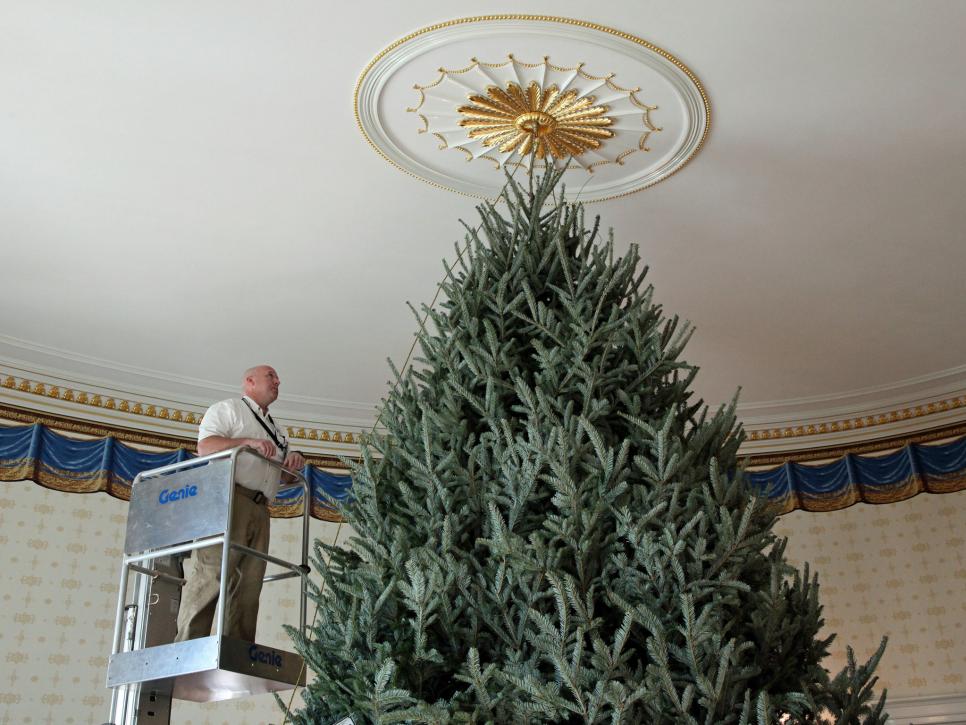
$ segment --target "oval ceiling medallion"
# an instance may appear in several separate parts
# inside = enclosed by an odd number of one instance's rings
[[[357,82],[354,99],[356,121],[370,145],[393,165],[434,186],[485,199],[497,196],[505,183],[504,171],[514,174],[521,169],[568,165],[565,182],[582,201],[602,201],[640,191],[676,173],[700,150],[710,127],[710,105],[704,89],[693,73],[671,54],[636,36],[588,22],[548,16],[504,15],[458,19],[419,30],[389,46],[372,60]]]

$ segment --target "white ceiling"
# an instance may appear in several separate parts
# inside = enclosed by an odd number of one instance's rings
[[[144,387],[164,391],[234,388],[241,369],[259,361],[274,362],[283,378],[283,403],[325,415],[365,417],[386,389],[387,358],[404,359],[415,327],[404,301],[428,302],[461,233],[458,218],[472,219],[474,201],[421,183],[389,165],[366,144],[352,116],[353,86],[368,61],[391,42],[421,27],[463,16],[504,12],[540,13],[586,19],[640,36],[676,55],[698,75],[712,100],[712,129],[704,150],[678,175],[634,196],[593,205],[622,245],[639,241],[660,301],[698,326],[688,357],[702,366],[699,390],[713,401],[727,399],[740,384],[746,405],[818,396],[825,400],[869,386],[892,387],[966,364],[964,271],[966,267],[966,85],[965,2],[848,2],[532,2],[522,7],[460,0],[356,3],[284,2],[53,2],[5,0],[0,6],[0,355],[87,375],[137,378]]]

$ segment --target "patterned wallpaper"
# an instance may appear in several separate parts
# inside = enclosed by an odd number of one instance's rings
[[[4,725],[38,724],[51,725],[100,725],[107,720],[110,704],[109,692],[104,686],[113,630],[119,572],[125,528],[127,503],[103,494],[82,495],[52,491],[32,483],[0,483],[0,545],[6,562],[0,573],[0,722]],[[179,725],[226,725],[280,723],[282,718],[271,694],[206,705],[176,701],[171,720]],[[259,621],[259,642],[292,650],[281,624],[298,621],[298,586],[293,579],[264,585]],[[301,519],[273,520],[270,554],[289,560],[298,560]],[[331,543],[338,525],[312,519],[311,536]],[[342,527],[340,542],[347,539],[351,530]]]
[[[888,686],[890,698],[966,693],[966,495],[966,491],[941,495],[921,494],[904,502],[882,505],[857,504],[845,510],[823,513],[794,512],[781,517],[776,532],[789,538],[787,554],[796,563],[807,561],[818,571],[827,630],[838,633],[827,667],[835,673],[845,665],[845,645],[851,645],[862,662],[874,652],[882,635],[889,635],[889,645],[879,668],[880,686]]]
[[[6,564],[0,573],[0,724],[100,725],[106,718],[110,701],[103,683],[113,624],[117,580],[127,504],[102,494],[80,495],[50,491],[30,482],[0,485],[0,541]],[[779,532],[790,537],[788,553],[796,560],[808,560],[819,569],[829,629],[840,632],[829,667],[840,668],[847,642],[864,658],[876,648],[881,633],[889,633],[891,643],[881,668],[881,677],[893,697],[964,692],[966,665],[966,492],[937,496],[923,494],[902,503],[881,506],[859,505],[835,513],[792,513],[780,520]],[[271,695],[207,705],[177,702],[171,721],[180,725],[278,724],[281,720]],[[291,581],[266,585],[258,638],[268,644],[285,645],[286,637],[278,625],[297,619],[297,588]],[[273,520],[272,554],[289,559],[297,558],[299,521]],[[336,525],[313,520],[313,535],[331,541]]]

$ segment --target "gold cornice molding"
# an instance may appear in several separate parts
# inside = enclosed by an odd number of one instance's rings
[[[162,449],[183,448],[192,452],[197,451],[195,438],[146,432],[118,426],[67,417],[0,403],[0,419],[23,424],[41,424],[57,430],[98,438],[111,436],[123,442]],[[845,455],[888,452],[900,449],[910,444],[931,443],[966,435],[966,422],[919,432],[872,441],[832,447],[807,449],[771,454],[757,454],[746,457],[747,466],[754,468],[765,468],[791,462],[805,463],[838,458]],[[303,452],[308,462],[320,468],[346,470],[347,466],[343,459],[358,461],[357,457],[335,457]]]
[[[747,466],[753,468],[767,468],[791,462],[800,463],[813,463],[819,461],[836,459],[846,455],[854,455],[876,453],[885,453],[899,450],[911,444],[934,443],[966,435],[966,423],[956,423],[930,429],[869,441],[819,448],[811,448],[775,453],[747,455]]]
[[[40,396],[61,400],[70,403],[126,413],[133,415],[185,423],[191,425],[197,425],[203,417],[195,412],[132,400],[117,396],[111,396],[45,382],[7,374],[0,383],[0,387]]]
[[[196,426],[200,423],[203,413],[159,404],[135,400],[128,397],[112,395],[85,390],[78,386],[66,386],[6,373],[0,381],[0,388],[67,403],[123,413],[131,416]],[[356,445],[361,442],[362,434],[358,432],[308,427],[286,426],[287,433],[290,439]]]
[[[95,438],[112,437],[125,443],[161,449],[175,449],[180,448],[197,453],[197,441],[194,437],[170,435],[138,430],[115,425],[68,417],[31,409],[10,405],[0,402],[0,419],[29,425],[40,424],[61,431]],[[309,452],[301,451],[309,463],[320,468],[345,470],[349,468],[343,459],[357,461],[358,457],[350,456],[339,457],[320,455]]]
[[[816,423],[803,423],[798,425],[748,430],[745,437],[749,441],[765,441],[798,438],[849,432],[917,419],[966,407],[966,395],[959,395],[920,405],[904,407],[881,413],[851,417]]]
[[[750,443],[768,443],[776,447],[775,451],[748,454],[752,465],[769,465],[791,461],[806,461],[832,458],[849,453],[885,451],[913,442],[922,442],[966,433],[966,422],[930,423],[929,417],[966,409],[966,395],[957,395],[924,404],[900,407],[886,412],[783,427],[746,429],[746,441]],[[195,451],[195,438],[192,432],[200,421],[203,413],[83,389],[79,386],[66,386],[5,373],[0,380],[0,390],[6,389],[38,398],[125,414],[132,425],[128,427],[39,411],[0,400],[0,410],[18,411],[12,419],[23,422],[43,422],[40,418],[50,419],[52,427],[94,436],[111,435],[128,442],[159,447],[183,447]],[[308,427],[286,426],[289,439],[358,446],[362,441],[363,433]],[[870,437],[877,434],[876,427],[917,420],[923,424],[916,430],[874,440],[838,443],[833,439],[808,447],[807,438],[839,435],[867,431]],[[162,433],[135,428],[138,418],[184,425],[184,435]],[[794,450],[781,450],[782,440],[797,444]],[[329,460],[326,456],[305,452],[313,460]]]

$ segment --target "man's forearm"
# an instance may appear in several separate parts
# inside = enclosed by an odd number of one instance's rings
[[[239,446],[247,446],[266,458],[276,458],[277,450],[274,444],[267,440],[256,438],[231,438],[219,436],[208,436],[198,442],[198,451],[200,456],[208,455]]]
[[[218,436],[209,436],[198,442],[198,452],[199,456],[204,456],[219,452],[228,449],[249,444],[249,439],[245,438],[230,438]]]

